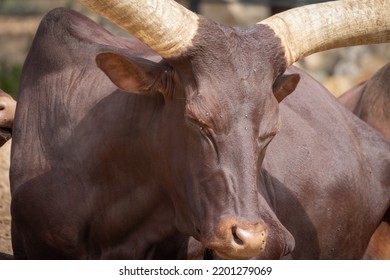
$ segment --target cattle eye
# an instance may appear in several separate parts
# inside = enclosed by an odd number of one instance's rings
[[[208,119],[210,118],[209,113],[207,113],[203,116],[199,116],[199,115],[193,113],[189,106],[187,104],[187,119],[191,124],[199,127],[204,128],[210,127]]]
[[[207,133],[209,133],[208,132],[210,128],[208,124],[203,120],[201,119],[196,119],[191,117],[187,117],[188,121],[189,124],[197,129],[202,132]]]

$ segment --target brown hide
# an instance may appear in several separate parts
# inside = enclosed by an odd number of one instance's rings
[[[370,79],[356,86],[339,97],[339,101],[347,108],[360,118],[382,133],[390,140],[390,85],[389,81],[390,75],[390,62],[374,74]],[[366,259],[390,259],[390,228],[389,221],[390,217],[387,217],[387,221],[382,222],[372,237],[364,257]]]
[[[24,66],[14,125],[11,174],[13,250],[16,258],[41,259],[98,258],[131,259],[200,257],[200,245],[220,258],[245,259],[249,258],[276,259],[287,257],[298,259],[352,259],[361,258],[372,234],[389,206],[390,166],[390,144],[379,134],[348,112],[318,83],[302,71],[291,66],[283,76],[286,65],[279,41],[268,27],[258,25],[240,30],[216,24],[200,17],[199,33],[194,39],[194,46],[185,55],[167,60],[161,60],[145,46],[135,41],[113,36],[81,15],[65,9],[57,9],[48,14],[42,21]],[[187,245],[189,235],[201,243],[192,240]]]

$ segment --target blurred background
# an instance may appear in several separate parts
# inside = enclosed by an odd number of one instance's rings
[[[53,8],[61,6],[74,9],[85,14],[114,33],[123,36],[131,36],[116,28],[111,24],[93,14],[73,0],[0,0],[0,88],[16,97],[22,67],[40,21],[45,14]],[[297,66],[305,69],[316,78],[336,96],[369,77],[390,60],[390,44],[380,44],[382,45],[361,46],[332,50],[312,55],[299,62]],[[177,0],[183,5],[220,23],[238,27],[242,27],[254,24],[275,13],[298,6],[315,2],[324,2],[319,0]],[[12,254],[10,229],[11,219],[9,211],[10,200],[8,174],[9,170],[9,155],[11,146],[10,141],[0,149],[0,252]]]

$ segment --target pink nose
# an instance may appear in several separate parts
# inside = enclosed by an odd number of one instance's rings
[[[220,258],[227,259],[248,259],[260,255],[265,248],[268,235],[268,231],[266,225],[262,224],[241,223],[241,224],[229,221],[222,224],[218,229],[216,233],[216,238],[207,244],[205,244],[208,248],[213,250]]]
[[[0,127],[3,128],[7,128],[11,129],[12,127],[13,122],[15,114],[16,106],[16,102],[12,97],[1,90],[0,91]]]
[[[256,226],[245,229],[238,227],[232,227],[232,245],[235,249],[239,250],[243,250],[251,252],[259,252],[264,249],[267,237],[267,229],[258,225]]]
[[[1,90],[0,91],[0,147],[8,140],[11,138],[11,135],[14,117],[15,113],[16,105],[16,101],[10,96]]]

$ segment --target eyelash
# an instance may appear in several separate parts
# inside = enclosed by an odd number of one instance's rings
[[[199,130],[204,132],[208,130],[209,128],[206,124],[201,121],[195,119],[191,117],[188,117],[188,122],[193,126],[199,129]]]

